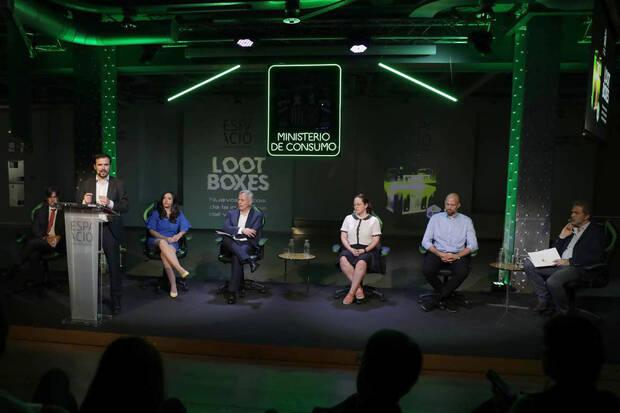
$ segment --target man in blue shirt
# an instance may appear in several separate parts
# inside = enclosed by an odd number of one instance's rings
[[[459,194],[451,193],[446,196],[444,206],[444,212],[433,215],[429,221],[422,242],[422,246],[427,252],[424,257],[423,274],[436,293],[431,300],[421,304],[422,311],[431,311],[439,307],[445,308],[450,311],[456,311],[456,307],[451,304],[448,299],[467,277],[469,272],[470,254],[478,249],[478,245],[472,220],[468,217],[457,212],[461,205]],[[451,268],[452,275],[444,284],[439,277],[440,268]]]

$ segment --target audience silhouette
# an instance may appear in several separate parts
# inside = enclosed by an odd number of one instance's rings
[[[597,390],[596,385],[600,375],[605,358],[603,341],[599,330],[587,319],[574,315],[560,315],[548,321],[544,328],[544,346],[542,360],[544,373],[552,380],[553,384],[547,389],[542,392],[521,397],[510,409],[510,413],[547,412],[620,412],[620,401],[616,396],[609,392]]]
[[[161,407],[164,400],[164,380],[162,359],[157,349],[141,337],[124,337],[116,340],[107,347],[102,356],[95,374],[80,409],[80,413],[103,413],[118,412],[147,413],[157,412]]]
[[[418,379],[422,366],[422,355],[419,346],[404,333],[394,330],[380,330],[372,335],[368,340],[364,350],[357,378],[357,392],[339,404],[331,408],[314,408],[313,413],[384,413],[400,413],[399,400],[411,389]]]

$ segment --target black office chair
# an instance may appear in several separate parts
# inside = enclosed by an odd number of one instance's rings
[[[458,306],[467,308],[471,308],[472,304],[466,296],[456,291],[455,290],[450,297],[453,303]],[[439,277],[444,285],[452,274],[452,270],[448,267],[440,268],[439,273]],[[421,304],[434,298],[437,292],[433,292],[429,292],[420,294],[417,301],[420,305]],[[418,249],[418,250],[423,256],[428,252],[421,244]],[[477,255],[478,251],[476,250],[470,254],[472,258]]]
[[[384,293],[377,287],[367,285],[362,281],[361,286],[364,292],[365,298],[373,297],[377,297],[383,302],[387,300]],[[391,250],[390,247],[379,245],[376,247],[380,249],[380,271],[375,273],[385,275],[387,271],[387,258]],[[350,287],[346,287],[337,290],[333,295],[333,299],[340,299],[346,296],[350,289]],[[332,246],[332,253],[339,254],[343,246],[339,243]],[[374,216],[379,220],[381,228],[383,230],[383,223],[379,216],[372,214]],[[356,298],[355,301],[356,304],[360,304],[364,301]],[[339,265],[337,262],[336,265],[339,269]],[[368,272],[369,274],[374,272]]]
[[[40,256],[43,271],[41,281],[37,282],[32,282],[31,280],[27,280],[24,284],[24,288],[18,291],[14,291],[14,293],[22,292],[31,289],[38,289],[41,293],[43,288],[57,287],[58,286],[50,281],[50,277],[49,263],[66,257],[66,252],[64,251],[55,250]],[[17,238],[16,242],[19,248],[23,248],[29,236],[28,234],[22,234]],[[34,222],[34,218],[37,211],[47,205],[45,202],[41,202],[32,209],[30,215],[31,222]]]
[[[254,280],[244,277],[244,281],[239,292],[239,297],[245,297],[245,290],[250,290],[257,291],[263,295],[268,291],[265,285]],[[219,248],[218,259],[221,262],[225,264],[230,264],[232,260],[232,254],[222,246],[223,236],[217,236],[215,241]],[[249,256],[254,261],[259,261],[263,259],[264,255],[264,248],[269,239],[262,237],[258,241],[258,248]],[[217,293],[220,294],[228,291],[229,281],[225,281],[222,285],[218,287]],[[265,222],[265,218],[263,214],[262,228],[264,228]],[[259,208],[253,206],[255,211],[260,212]]]
[[[145,289],[151,287],[155,289],[156,293],[161,293],[162,289],[170,290],[170,284],[168,278],[164,269],[162,267],[162,276],[153,282],[152,280],[148,281],[143,280],[140,284],[141,289]],[[150,230],[146,229],[145,234],[140,240],[143,247],[143,253],[145,257],[145,261],[152,260],[161,260],[160,254],[149,247],[147,242]],[[176,252],[177,258],[180,260],[184,259],[188,253],[188,241],[191,240],[191,235],[185,234],[179,241],[179,248]],[[146,226],[150,214],[156,212],[157,202],[153,202],[147,206],[143,212],[143,220]],[[189,287],[187,281],[176,276],[176,283],[178,289],[185,292],[189,291]]]
[[[569,303],[569,312],[573,313],[586,315],[594,318],[600,320],[600,316],[587,310],[577,307],[576,302],[576,295],[577,291],[592,288],[605,288],[609,283],[611,278],[610,267],[615,251],[617,236],[617,230],[611,222],[607,221],[603,224],[605,233],[606,241],[605,256],[603,261],[592,265],[583,267],[588,276],[583,279],[570,282],[565,285],[568,293]],[[597,223],[592,223],[589,225],[602,225]]]

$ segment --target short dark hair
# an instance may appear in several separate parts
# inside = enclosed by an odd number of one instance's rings
[[[49,186],[48,188],[47,186],[45,193],[47,198],[51,197],[54,192],[58,198],[60,196],[60,192],[56,186]]]
[[[581,200],[577,200],[573,202],[573,207],[581,207],[583,211],[586,215],[591,216],[591,209],[590,204],[586,201]]]
[[[111,156],[105,153],[98,153],[94,155],[93,159],[93,163],[96,163],[97,159],[103,158],[107,158],[111,164],[112,160]]]

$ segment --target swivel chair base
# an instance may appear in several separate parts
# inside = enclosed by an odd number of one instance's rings
[[[453,304],[459,307],[463,307],[468,309],[472,307],[472,303],[467,298],[467,297],[462,294],[457,292],[453,292],[449,297]],[[423,303],[431,300],[437,296],[437,293],[433,292],[425,293],[419,295],[417,300],[418,304],[423,304]]]
[[[170,289],[170,285],[166,274],[164,270],[161,278],[144,280],[140,284],[141,289],[153,288],[156,294],[161,294],[164,289],[167,293]],[[188,292],[189,290],[188,281],[176,276],[176,283],[178,291]]]
[[[387,299],[384,294],[377,288],[372,286],[368,286],[362,285],[363,292],[366,298],[373,297],[377,297],[380,301],[385,302]],[[333,299],[340,299],[346,296],[350,289],[350,287],[346,287],[336,291],[333,295]],[[363,302],[363,300],[357,300],[356,298],[355,302],[359,304]]]
[[[238,293],[239,297],[243,297],[245,295],[245,291],[250,290],[254,291],[258,291],[259,293],[264,294],[267,292],[267,287],[263,284],[251,279],[245,279]],[[228,292],[229,281],[227,281],[218,287],[217,293],[220,294]]]

